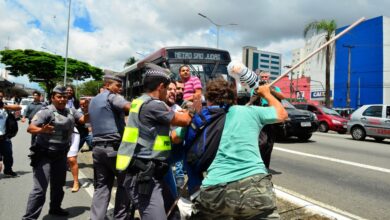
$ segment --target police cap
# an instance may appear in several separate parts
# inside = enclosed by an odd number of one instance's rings
[[[66,87],[61,85],[56,86],[53,90],[53,95],[54,93],[61,94],[66,94]]]
[[[107,75],[109,74],[103,76],[104,81],[105,80],[114,80],[119,82],[122,83],[122,79],[119,77],[112,75]]]
[[[152,63],[148,63],[145,65],[147,69],[145,74],[145,78],[150,78],[148,77],[155,78],[161,78],[165,79],[169,81],[170,79],[171,71],[170,73],[169,69],[165,69],[159,66]]]

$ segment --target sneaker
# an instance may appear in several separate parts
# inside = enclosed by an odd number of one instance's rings
[[[4,175],[12,177],[17,177],[18,175],[18,174],[11,170],[12,171],[4,171]]]
[[[68,216],[69,214],[69,212],[64,209],[60,208],[56,209],[50,209],[49,212],[50,215],[63,216]]]

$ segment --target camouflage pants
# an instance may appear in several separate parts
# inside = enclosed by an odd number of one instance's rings
[[[245,178],[241,180],[225,184],[222,184],[205,188],[201,188],[199,195],[194,199],[193,212],[191,219],[242,219],[280,219],[279,215],[277,211],[275,195],[273,191],[273,185],[271,181],[271,175],[265,174],[260,174]]]

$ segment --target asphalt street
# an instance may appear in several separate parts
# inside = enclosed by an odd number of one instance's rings
[[[33,185],[32,170],[29,164],[29,159],[27,156],[29,152],[30,134],[26,133],[27,125],[19,122],[19,131],[16,137],[12,139],[13,145],[14,164],[13,168],[16,173],[18,173],[19,177],[13,178],[8,178],[1,174],[0,175],[0,220],[10,220],[21,219],[25,211],[27,203],[27,199]],[[65,194],[62,207],[70,212],[70,216],[67,218],[61,218],[48,215],[48,211],[50,199],[50,185],[46,195],[46,201],[40,216],[40,219],[88,219],[91,202],[91,198],[87,191],[82,189],[76,193],[72,193],[71,189],[73,181],[71,173],[67,171],[67,180],[65,189]]]
[[[320,133],[316,132],[308,143],[301,143],[297,141],[291,140],[275,144],[271,164],[271,168],[274,174],[273,180],[274,184],[295,192],[330,207],[330,206],[343,211],[359,218],[372,219],[390,219],[390,213],[387,211],[390,206],[390,142],[386,140],[380,144],[371,139],[362,142],[353,140],[349,134],[343,135],[332,133]]]

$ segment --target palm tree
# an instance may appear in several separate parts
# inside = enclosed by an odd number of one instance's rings
[[[321,32],[325,33],[324,37],[326,41],[329,41],[337,28],[337,26],[335,20],[322,20],[320,21],[315,21],[310,23],[305,26],[303,34],[305,38],[311,30],[315,31],[317,34]],[[326,79],[325,98],[325,105],[330,108],[330,67],[331,59],[333,54],[331,49],[333,45],[327,45],[325,49],[325,75]]]
[[[131,65],[137,62],[138,61],[134,58],[136,57],[130,57],[130,59],[129,57],[124,65],[124,67],[130,66]]]

